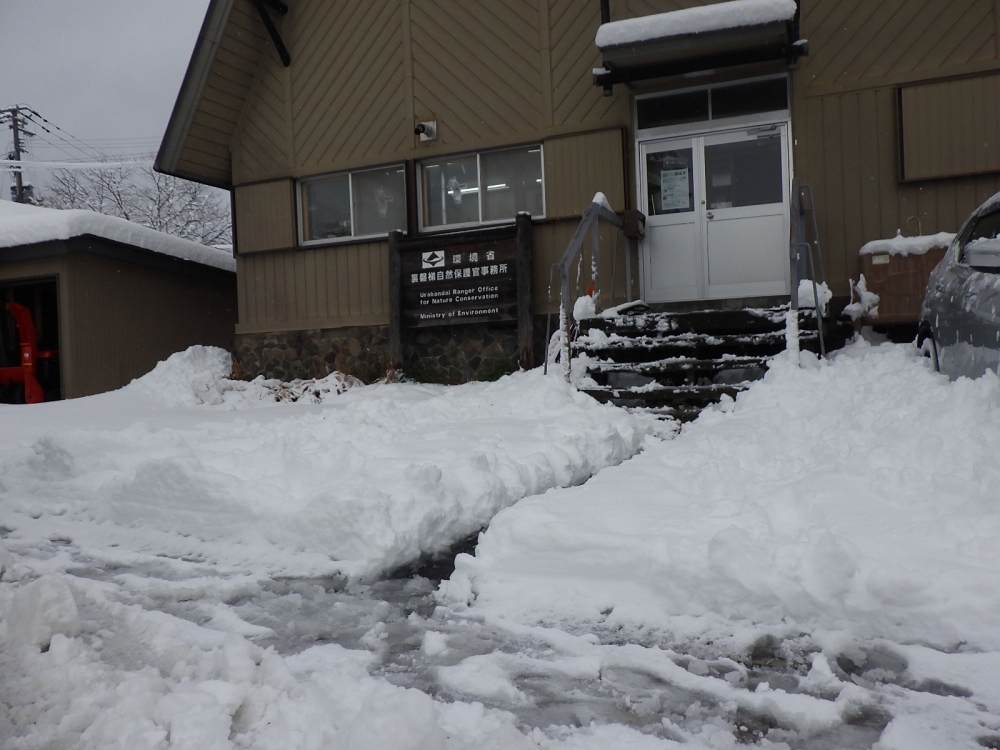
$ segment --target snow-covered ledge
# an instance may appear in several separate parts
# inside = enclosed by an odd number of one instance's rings
[[[790,21],[794,18],[797,8],[795,0],[732,0],[724,2],[607,23],[600,26],[595,37],[596,44],[602,51],[606,48],[682,36]]]
[[[599,27],[594,41],[603,54],[603,67],[594,70],[594,83],[605,88],[605,94],[610,95],[613,84],[678,75],[691,72],[754,63],[785,60],[791,65],[801,56],[808,54],[807,41],[799,39],[797,0],[731,0],[725,2],[606,23]]]

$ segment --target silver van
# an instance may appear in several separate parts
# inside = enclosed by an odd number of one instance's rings
[[[974,211],[958,233],[942,260],[930,275],[926,294],[921,310],[917,344],[934,360],[936,368],[953,379],[961,376],[978,377],[988,370],[996,372],[1000,361],[1000,192]]]

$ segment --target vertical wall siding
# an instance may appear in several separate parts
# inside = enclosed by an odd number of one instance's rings
[[[1000,76],[988,75],[901,88],[901,121],[903,137],[903,178],[913,180],[1000,171],[1000,122],[997,111],[1000,94]]]
[[[388,245],[386,241],[239,256],[237,273],[240,304],[240,324],[237,331],[246,333],[264,331],[388,324]]]
[[[66,380],[66,397],[79,397],[115,389],[148,372],[161,360],[196,343],[231,348],[236,316],[236,296],[233,286],[197,280],[84,253],[75,253],[66,258],[67,271],[60,290],[69,324],[60,334],[73,375]]]
[[[996,12],[994,0],[932,0],[918,3],[898,0],[870,3],[863,0],[803,0],[803,36],[809,38],[812,51],[792,76],[795,175],[813,188],[828,273],[836,294],[848,294],[847,280],[860,274],[858,250],[868,240],[893,236],[898,228],[909,235],[921,232],[956,231],[972,209],[1000,188],[998,174],[902,182],[901,148],[907,148],[907,164],[914,164],[919,177],[938,177],[955,165],[986,161],[968,153],[983,140],[995,113],[988,113],[986,83],[959,82],[904,88],[922,76],[968,76],[996,64]],[[900,143],[899,86],[911,114],[901,113],[914,140]]]
[[[548,139],[544,143],[546,190],[546,213],[549,218],[578,216],[584,211],[598,191],[605,193],[613,209],[622,210],[625,206],[624,132],[621,128],[560,138]]]
[[[956,231],[971,211],[1000,188],[998,175],[899,183],[898,140],[895,88],[881,88],[805,99],[794,121],[794,135],[801,145],[797,151],[797,175],[812,187],[816,200],[821,235],[826,255],[827,272],[838,294],[848,294],[846,279],[859,277],[860,267],[857,252],[866,241],[893,236],[898,228],[909,235],[921,232]]]

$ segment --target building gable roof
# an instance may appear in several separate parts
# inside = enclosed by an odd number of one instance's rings
[[[270,42],[267,31],[252,3],[247,0],[211,0],[153,168],[160,172],[227,189],[233,185],[230,146],[261,63]]]

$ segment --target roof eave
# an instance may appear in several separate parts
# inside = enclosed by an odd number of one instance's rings
[[[178,165],[194,116],[203,93],[231,10],[235,0],[210,0],[208,8],[170,118],[154,164],[154,169],[158,172],[226,189],[231,188],[231,181],[223,183],[180,171]]]

